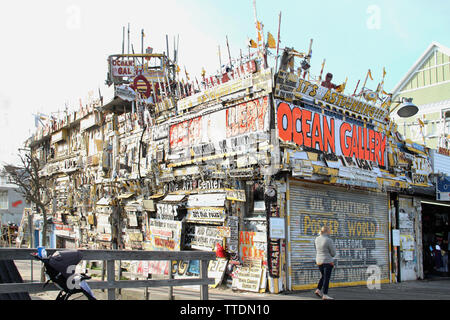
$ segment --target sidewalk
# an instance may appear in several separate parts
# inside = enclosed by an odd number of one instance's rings
[[[331,288],[328,294],[338,300],[450,300],[450,281],[448,280],[421,280],[390,284],[383,284],[379,290],[375,289],[371,290],[364,286],[347,287]],[[209,290],[209,295],[211,300],[319,300],[313,293],[313,290],[290,292],[278,294],[272,294],[268,293],[260,294],[248,292],[235,292],[228,288],[221,287]],[[174,288],[174,292],[175,300],[199,300],[199,293],[198,289],[182,288]],[[122,296],[117,295],[117,300],[144,300],[144,288],[139,289],[130,289],[122,290]],[[149,288],[150,294],[150,300],[168,300],[168,287],[162,287],[160,288]],[[57,292],[45,292],[43,293],[33,294],[32,298],[36,300],[53,300],[56,296]],[[95,293],[97,298],[101,300],[107,300],[106,294],[96,290]]]
[[[438,278],[434,278],[425,280],[407,281],[399,283],[387,284],[382,284],[379,290],[375,289],[371,290],[364,286],[330,288],[329,295],[333,297],[337,300],[450,300],[450,278]],[[291,292],[287,292],[279,294],[243,292],[237,292],[223,286],[209,290],[209,296],[211,300],[317,300],[318,298],[313,294],[313,290]],[[173,289],[175,300],[199,300],[199,289],[194,287],[176,287]],[[145,288],[139,288],[135,289],[122,289],[122,295],[116,294],[116,298],[120,300],[144,300]],[[160,287],[156,288],[149,288],[150,296],[150,300],[168,300],[169,287]],[[30,262],[16,261],[16,264],[20,271],[22,276],[25,281],[30,281],[31,276],[30,271]],[[38,300],[54,300],[58,292],[54,291],[31,294],[33,299]],[[33,267],[34,281],[39,280],[39,262],[34,262]],[[103,300],[107,299],[106,293],[96,289],[94,293],[98,299]],[[92,270],[91,274],[100,274],[99,270]],[[98,277],[93,280],[100,280]]]

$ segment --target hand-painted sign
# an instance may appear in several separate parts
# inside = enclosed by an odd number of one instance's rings
[[[289,142],[293,142],[299,145],[338,155],[342,155],[346,157],[353,157],[378,163],[381,166],[385,166],[387,136],[382,133],[355,123],[344,121],[342,116],[331,112],[321,113],[320,110],[313,111],[309,108],[296,105],[279,100],[276,100],[277,108],[278,133],[281,140]]]
[[[242,260],[251,259],[259,259],[265,261],[266,257],[265,256],[267,239],[265,233],[248,231],[240,231],[239,244],[240,256]]]
[[[182,222],[180,221],[163,220],[150,218],[149,221],[149,227],[150,241],[152,250],[161,251],[179,251],[181,246],[181,238]]]
[[[195,226],[191,232],[194,232],[188,234],[188,241],[187,245],[193,249],[197,249],[207,251],[212,251],[215,249],[216,243],[223,243],[223,238],[219,234],[219,230],[215,227]]]
[[[261,132],[268,130],[268,96],[246,102],[205,115],[192,118],[170,126],[169,133],[170,148],[173,149],[189,147],[193,147],[201,144],[212,143],[216,143],[219,150],[219,143],[226,139],[250,133]]]
[[[238,271],[237,270],[237,275],[235,283],[237,289],[242,290],[254,292],[258,292],[260,288],[263,271],[264,268],[261,266],[254,266],[250,267],[240,267]]]
[[[383,122],[387,114],[387,109],[381,106],[366,103],[352,97],[338,93],[333,90],[312,83],[293,74],[288,74],[283,72],[279,72],[276,81],[275,96],[283,99],[287,101],[292,101],[296,98],[300,100],[301,98],[305,97],[310,100],[314,98],[322,101],[345,109],[354,112],[365,115]]]
[[[216,260],[212,260],[209,262],[208,269],[208,277],[210,278],[214,278],[215,280],[215,284],[211,287],[216,287],[222,282],[224,275],[228,262],[228,260],[223,258],[217,258]]]
[[[225,219],[225,209],[222,207],[199,207],[195,208],[187,208],[187,222],[206,223],[223,223]]]

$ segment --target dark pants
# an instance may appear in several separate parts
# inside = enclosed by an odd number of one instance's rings
[[[333,265],[326,263],[323,264],[318,266],[321,273],[321,277],[319,281],[317,289],[322,290],[323,294],[327,294],[328,292],[329,283],[333,267]]]

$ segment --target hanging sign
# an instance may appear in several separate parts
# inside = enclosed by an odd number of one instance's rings
[[[344,121],[342,117],[336,114],[328,113],[323,114],[318,110],[313,111],[309,108],[299,106],[280,100],[275,100],[277,107],[278,133],[281,140],[288,142],[294,142],[295,144],[334,154],[338,156],[353,157],[378,163],[381,166],[385,167],[386,149],[386,144],[387,138],[385,134],[363,126],[354,122]]]
[[[437,179],[436,188],[437,195],[436,193],[436,199],[442,201],[450,201],[450,177],[446,176],[440,177],[438,175]]]
[[[187,208],[187,222],[204,223],[223,223],[225,219],[225,209],[222,207],[200,207],[196,208]]]

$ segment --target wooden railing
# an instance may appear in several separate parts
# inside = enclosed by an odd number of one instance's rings
[[[185,251],[142,251],[120,250],[84,250],[80,249],[82,256],[82,260],[101,260],[106,261],[107,281],[87,281],[91,289],[107,289],[107,294],[108,300],[115,300],[115,289],[153,287],[169,287],[189,285],[200,285],[200,300],[208,300],[208,285],[214,283],[214,279],[207,277],[207,269],[209,261],[215,259],[215,252]],[[115,280],[115,260],[166,260],[170,261],[181,260],[200,260],[200,274],[198,278],[180,279],[174,279],[171,275],[171,263],[169,266],[169,279],[129,280]],[[43,288],[44,283],[38,282],[30,283],[10,283],[0,284],[0,293],[7,293],[24,292],[33,293],[45,291],[59,291],[58,287],[52,283]],[[29,260],[34,259],[30,254],[36,252],[37,249],[0,248],[0,260]],[[48,257],[57,250],[62,251],[66,249],[46,249]]]

